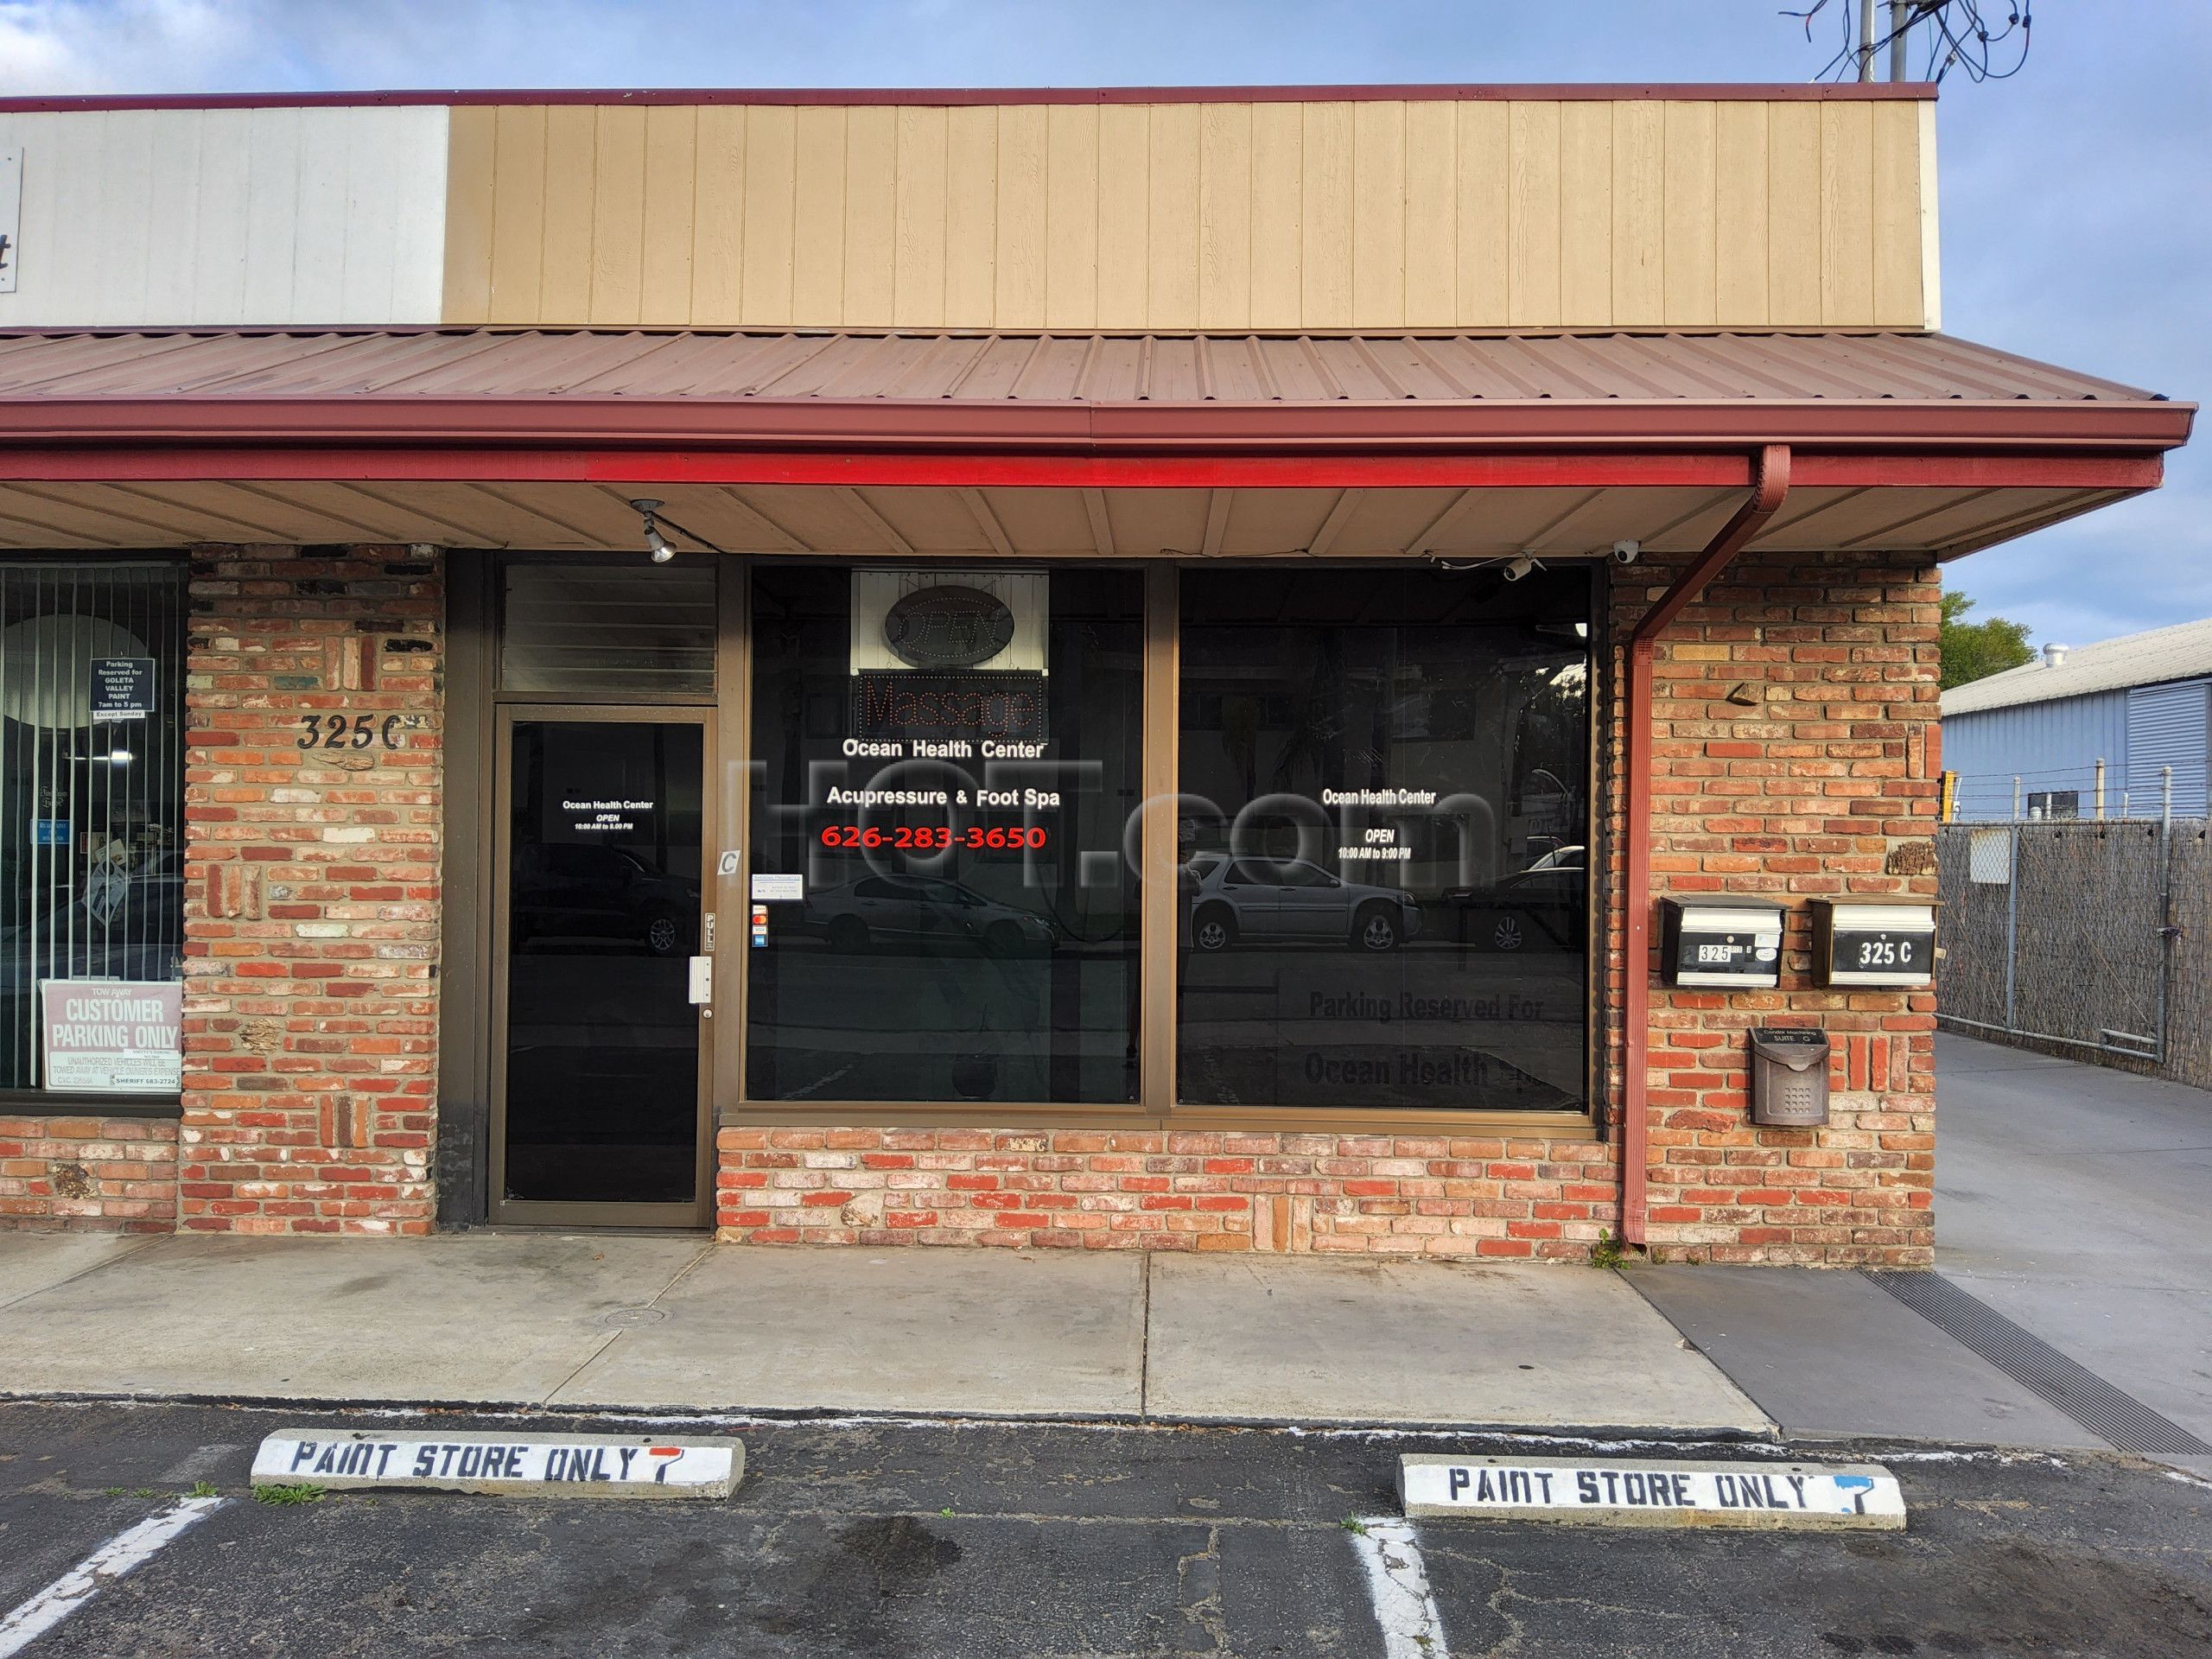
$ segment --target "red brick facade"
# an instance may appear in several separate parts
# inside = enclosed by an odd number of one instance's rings
[[[1587,1256],[1602,1230],[1614,1225],[1618,1194],[1611,1148],[1572,1136],[950,1129],[724,1129],[720,1133],[717,1223],[721,1237],[755,1243],[976,1243],[1003,1246],[1382,1253],[1484,1257]]]
[[[35,1116],[0,1114],[0,1229],[139,1233],[171,1231],[175,1226],[177,1126],[169,1121],[92,1116]]]
[[[1762,994],[1653,989],[1649,1056],[1649,1249],[1663,1259],[1910,1266],[1932,1259],[1934,1103],[1933,994],[1811,988],[1808,898],[1826,894],[1936,896],[1932,836],[1936,822],[1939,576],[1923,556],[1859,553],[1744,556],[1664,636],[1656,667],[1652,864],[1654,893],[1744,893],[1789,898],[1782,988]],[[1815,1131],[1752,1128],[1747,1119],[1747,1028],[1766,1023],[1821,1026],[1834,1043],[1830,1125]],[[1639,565],[1615,587],[1614,628],[1622,637],[1675,571]],[[1608,950],[1609,1007],[1622,1006],[1621,917],[1615,908]],[[1622,802],[1609,804],[1611,879],[1621,879]],[[1609,1032],[1609,1098],[1622,1098],[1620,1032]],[[1618,771],[1623,709],[1618,677],[1607,726]]]
[[[426,1233],[430,1230],[442,804],[439,569],[435,561],[400,547],[314,548],[205,549],[194,562],[188,689],[185,1071],[179,1193],[180,1226],[201,1231]]]
[[[403,548],[206,549],[194,563],[190,687],[185,1103],[172,1187],[164,1162],[169,1125],[0,1119],[0,1224],[227,1230],[425,1233],[432,1228],[442,803],[441,585],[437,563]],[[1580,1258],[1618,1223],[1618,1124],[1575,1122],[1558,1133],[1243,1133],[1083,1128],[723,1128],[717,1136],[717,1232],[753,1243],[924,1243]],[[1669,632],[1657,656],[1653,873],[1658,891],[1932,895],[1937,580],[1916,556],[1747,556]],[[1931,1254],[1933,997],[1808,989],[1807,917],[1792,912],[1782,990],[1761,995],[1653,991],[1648,1111],[1652,1253],[1675,1259],[1917,1265]],[[1766,1020],[1821,1024],[1837,1040],[1834,1122],[1821,1130],[1752,1129],[1746,1122],[1745,1028]],[[1620,675],[1601,711],[1607,936],[1603,1097],[1621,1100]],[[1612,621],[1617,639],[1675,571],[1660,562],[1618,574]],[[325,747],[333,715],[346,722],[342,747]]]

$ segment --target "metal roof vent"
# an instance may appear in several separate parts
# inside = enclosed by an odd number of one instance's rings
[[[2063,644],[2050,643],[2043,646],[2043,660],[2044,667],[2055,669],[2063,665],[2070,648]]]

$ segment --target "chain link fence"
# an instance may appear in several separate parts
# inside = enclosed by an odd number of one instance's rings
[[[1939,1019],[1946,1027],[2104,1063],[2135,1064],[2200,1086],[2212,1086],[2212,1030],[2208,1030],[2208,946],[2212,941],[2212,849],[2205,820],[2116,820],[1949,823],[1937,836],[1942,947],[1936,977]]]

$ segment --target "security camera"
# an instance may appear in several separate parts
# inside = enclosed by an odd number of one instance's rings
[[[1611,546],[1611,555],[1615,562],[1625,565],[1636,563],[1641,553],[1641,543],[1633,539],[1617,540]]]
[[[1530,574],[1535,568],[1535,560],[1525,555],[1516,556],[1504,563],[1501,573],[1506,582],[1517,582]]]

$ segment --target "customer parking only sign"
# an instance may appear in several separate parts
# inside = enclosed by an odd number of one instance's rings
[[[1471,1458],[1409,1453],[1401,1459],[1400,1494],[1408,1517],[1568,1522],[1598,1525],[1724,1527],[1771,1529],[1903,1529],[1906,1511],[1897,1482],[1888,1471],[1872,1464],[1815,1466],[1792,1463]]]
[[[41,982],[43,1084],[50,1090],[92,1093],[174,1093],[181,1086],[181,986],[178,982],[45,981]]]

